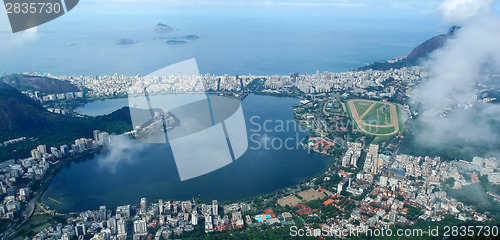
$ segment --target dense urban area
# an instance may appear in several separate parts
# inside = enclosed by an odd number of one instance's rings
[[[471,234],[485,234],[487,226],[489,236],[498,236],[498,221],[493,213],[479,209],[448,193],[479,183],[492,188],[500,184],[498,159],[475,156],[471,159],[457,159],[445,160],[440,156],[424,156],[405,154],[400,149],[412,118],[419,112],[410,106],[409,99],[415,86],[430,74],[420,66],[386,70],[361,70],[339,73],[317,71],[316,74],[299,74],[263,76],[244,75],[238,76],[216,76],[209,73],[200,76],[178,75],[155,77],[113,75],[109,76],[45,76],[69,82],[79,87],[82,91],[53,94],[30,91],[22,92],[44,105],[50,112],[77,117],[83,117],[72,110],[76,105],[100,99],[115,98],[145,94],[153,95],[169,93],[201,93],[216,94],[243,99],[249,94],[259,94],[300,98],[300,103],[293,107],[295,120],[311,134],[301,143],[305,149],[330,156],[331,162],[325,171],[302,183],[249,199],[233,202],[206,201],[198,199],[137,199],[138,203],[110,208],[106,206],[77,213],[59,213],[44,205],[40,200],[43,191],[61,166],[71,161],[100,150],[113,143],[114,136],[97,128],[92,139],[80,138],[70,145],[56,146],[40,145],[23,159],[11,159],[0,163],[0,185],[3,201],[0,205],[0,216],[4,221],[2,238],[63,239],[161,239],[216,237],[220,234],[240,234],[255,238],[306,236],[362,237],[367,236],[381,237],[391,229],[412,229],[408,237],[431,236],[429,226],[454,225],[467,222],[486,226],[482,233],[475,230]],[[355,107],[364,108],[366,115],[373,108],[373,116],[379,117],[392,105],[397,111],[395,134],[384,134],[376,124],[372,133],[361,131],[346,101],[361,98]],[[497,99],[481,95],[472,98],[468,104],[458,107],[469,107],[475,104],[487,104]],[[0,148],[29,141],[25,136],[0,143]],[[489,190],[488,193],[495,201],[500,203],[500,196]],[[135,131],[121,134],[134,137]],[[360,100],[373,100],[373,103],[364,103]]]

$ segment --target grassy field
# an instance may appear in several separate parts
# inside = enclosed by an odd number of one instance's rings
[[[354,100],[349,100],[346,104],[347,109],[350,116],[354,121],[357,128],[364,133],[379,136],[390,136],[402,132],[403,129],[400,106],[392,103],[367,100],[356,99]]]
[[[354,104],[357,111],[360,115],[364,113],[372,104],[368,102],[364,102],[356,101]]]
[[[354,119],[353,116],[352,112],[350,108],[347,103],[346,101],[346,108],[348,116],[352,119]],[[357,123],[355,122],[357,121],[353,121],[353,129],[355,129],[360,130],[360,129]]]
[[[367,123],[370,124],[374,124],[383,125],[390,124],[390,116],[391,118],[389,107],[391,106],[388,104],[378,103],[377,102],[363,118],[362,120]],[[379,110],[382,106],[387,106],[381,111],[380,111]],[[360,110],[356,109],[358,110],[358,114],[364,114]],[[380,112],[377,116],[378,111]]]
[[[43,214],[41,215],[33,215],[29,220],[25,222],[16,235],[15,238],[21,239],[27,236],[31,236],[37,233],[51,225],[51,224],[55,222],[52,215],[47,214]]]
[[[396,127],[379,127],[377,132],[377,128],[372,127],[373,132],[377,133],[378,134],[388,134],[394,132],[395,128]]]
[[[404,123],[401,112],[402,110],[400,105],[398,104],[396,104],[397,113],[398,117],[399,131],[402,134],[404,131]]]

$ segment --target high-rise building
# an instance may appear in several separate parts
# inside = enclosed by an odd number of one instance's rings
[[[82,236],[86,234],[86,228],[84,223],[81,222],[79,223],[75,226],[75,232],[76,236]]]
[[[39,145],[37,148],[37,150],[41,152],[42,155],[48,152],[47,151],[46,145]]]
[[[50,149],[52,154],[54,155],[54,157],[58,158],[62,157],[62,155],[60,151],[56,148],[55,147],[51,147]]]
[[[107,227],[111,230],[111,234],[113,234],[113,235],[117,233],[117,223],[116,219],[112,217],[113,218],[109,218],[109,220],[107,222]]]
[[[68,155],[69,153],[69,147],[66,145],[64,145],[60,147],[60,150],[63,155]]]
[[[81,139],[77,139],[79,140],[75,140],[76,149],[75,150],[80,153],[86,150],[86,148],[85,141]]]
[[[386,187],[387,185],[388,178],[385,176],[381,176],[379,180],[379,185],[383,187]]]
[[[127,205],[123,206],[118,206],[116,210],[116,218],[121,219],[126,219],[130,217],[130,205]]]
[[[145,220],[137,220],[135,221],[134,222],[134,234],[143,234],[147,233],[147,225]]]
[[[125,220],[123,219],[119,219],[117,222],[117,234],[120,235],[126,235]]]
[[[32,151],[31,149],[31,154],[32,158],[39,160],[42,159],[42,153],[37,149],[33,149]]]
[[[348,186],[349,182],[348,178],[343,178],[337,185],[337,194],[341,194],[342,191]]]
[[[213,215],[217,215],[218,213],[218,205],[217,200],[213,200],[212,203],[212,213]]]
[[[373,156],[376,157],[377,157],[378,152],[379,148],[379,145],[377,144],[370,144],[368,152],[368,154]]]
[[[103,221],[106,220],[107,220],[107,211],[106,206],[100,206],[98,214],[99,220]]]
[[[109,133],[105,132],[101,132],[99,135],[100,144],[103,145],[109,144],[110,142],[110,137]]]
[[[82,138],[81,141],[82,139],[85,143],[86,149],[89,149],[94,148],[94,143],[93,143],[94,141],[90,139],[88,139]]]
[[[147,203],[146,198],[141,198],[140,205],[140,213],[141,215],[145,215],[147,212]]]
[[[97,130],[95,130],[94,129],[93,134],[94,139],[99,145],[101,141],[100,140],[100,135],[101,131]]]
[[[198,215],[196,210],[194,211],[193,212],[191,218],[191,224],[195,226],[198,224]]]
[[[159,202],[159,213],[162,214],[164,213],[164,209],[163,200],[160,199]]]

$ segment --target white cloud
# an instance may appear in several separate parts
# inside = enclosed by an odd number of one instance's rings
[[[462,25],[467,22],[467,20],[476,15],[484,13],[489,11],[494,1],[492,0],[444,0],[437,9],[443,15],[443,19],[446,23],[454,25]]]
[[[103,169],[108,170],[112,173],[116,172],[117,168],[123,165],[130,165],[134,164],[138,162],[140,158],[139,153],[144,149],[145,145],[140,142],[132,140],[125,136],[112,136],[111,143],[107,145],[107,151],[102,155],[98,155],[97,157],[99,169]]]
[[[0,24],[0,42],[3,44],[0,44],[0,54],[3,54],[7,52],[15,49],[21,47],[26,44],[36,40],[38,36],[38,27],[31,28],[21,32],[12,33],[10,26],[8,24],[7,26]]]
[[[475,96],[481,97],[483,93],[479,92],[478,83],[492,78],[491,73],[497,73],[500,69],[500,49],[497,45],[500,41],[500,18],[487,9],[492,1],[475,1],[459,0],[454,1],[446,0],[441,4],[440,9],[446,9],[446,13],[443,13],[444,20],[454,24],[462,23],[462,28],[458,30],[454,36],[448,40],[444,46],[433,53],[426,64],[430,69],[431,77],[422,83],[415,93],[414,100],[424,103],[418,120],[423,127],[417,134],[418,139],[422,145],[441,146],[457,140],[465,141],[469,144],[497,144],[499,139],[498,124],[500,120],[500,105],[496,104],[476,103]],[[440,117],[441,113],[446,113],[446,117]]]

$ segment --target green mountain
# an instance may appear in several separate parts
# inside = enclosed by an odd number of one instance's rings
[[[0,147],[0,161],[7,160],[11,158],[24,158],[29,156],[29,151],[39,145],[44,143],[48,147],[58,147],[65,144],[70,145],[77,139],[82,137],[91,138],[93,134],[93,130],[100,130],[118,134],[132,130],[132,125],[128,106],[120,109],[108,115],[96,117],[75,118],[49,112],[37,102],[7,84],[0,82],[0,142],[20,137],[27,137],[29,140],[23,142]]]
[[[65,125],[69,120],[48,111],[37,102],[23,94],[13,87],[0,81],[0,141],[11,136],[13,134],[20,132],[38,132],[46,128],[53,128],[61,125]]]
[[[388,61],[381,62],[377,62],[364,67],[360,68],[360,70],[365,70],[369,69],[378,70],[387,70],[393,68],[409,67],[418,65],[427,58],[428,58],[429,54],[442,47],[450,37],[451,37],[461,28],[456,26],[455,26],[449,29],[448,33],[439,35],[432,38],[419,45],[412,50],[409,54],[400,60],[396,62],[386,62]]]
[[[6,76],[0,78],[0,81],[10,85],[21,91],[31,90],[38,91],[49,94],[59,93],[74,92],[78,92],[82,91],[81,89],[67,81],[63,81],[56,79],[48,77],[40,76],[35,76],[23,74],[15,74]]]

